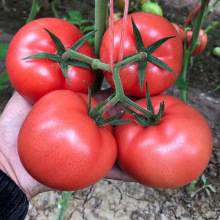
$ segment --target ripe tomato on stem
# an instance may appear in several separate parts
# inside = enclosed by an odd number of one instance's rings
[[[183,51],[182,43],[173,25],[166,19],[158,15],[145,12],[139,12],[128,15],[124,44],[123,53],[124,56],[129,56],[137,53],[137,49],[131,20],[131,16],[133,18],[135,23],[141,34],[144,45],[146,47],[154,43],[158,40],[165,37],[178,36],[167,41],[153,52],[152,54],[167,64],[172,70],[178,74],[181,72]],[[154,95],[158,94],[169,88],[176,80],[178,76],[161,68],[154,64],[148,62],[145,74],[145,79],[143,89],[141,92],[138,73],[138,63],[130,64],[120,69],[120,77],[125,94],[140,97],[146,97],[146,82],[148,83],[150,95]],[[113,60],[118,60],[120,48],[120,42],[123,19],[120,19],[114,23],[114,48],[110,48],[110,33],[109,29],[105,32],[100,49],[100,60],[105,63],[110,63],[109,51],[113,49],[114,55]],[[106,78],[112,87],[114,87],[113,74],[105,71],[104,73]]]
[[[192,56],[196,56],[202,53],[206,47],[208,39],[207,34],[204,34],[204,31],[201,29],[199,33],[199,37],[198,38],[199,44],[192,53]],[[186,34],[186,40],[187,46],[188,48],[192,40],[193,32],[194,31],[187,31]]]
[[[94,81],[95,75],[92,71],[84,68],[73,66],[68,66],[68,74],[71,84],[68,82],[62,73],[60,65],[56,62],[51,60],[35,58],[24,60],[22,59],[31,55],[42,52],[54,54],[57,54],[57,48],[47,32],[43,29],[46,28],[59,38],[63,44],[65,48],[69,49],[83,36],[79,29],[72,24],[62,19],[52,18],[41,18],[43,19],[38,19],[31,22],[22,27],[17,33],[10,44],[7,55],[6,64],[7,70],[11,83],[21,96],[22,96],[31,103],[35,103],[40,98],[51,91],[59,89],[68,89],[76,92],[87,93],[88,88],[84,80],[86,80],[90,85],[92,87]],[[78,49],[78,52],[93,58],[95,57],[92,47],[87,42]]]
[[[183,186],[198,178],[203,172],[208,164],[211,156],[213,143],[210,127],[202,115],[196,110],[182,101],[172,96],[159,95],[152,97],[152,104],[156,114],[158,111],[161,101],[165,101],[165,110],[160,123],[154,126],[144,127],[133,123],[117,126],[114,133],[118,147],[118,155],[117,160],[120,167],[135,180],[144,185],[155,188],[175,188]],[[134,117],[126,112],[122,118],[122,120],[134,120]],[[145,108],[146,108],[146,99],[141,99],[135,102]]]
[[[186,34],[185,34],[184,30],[180,27],[178,27],[180,26],[175,23],[172,23],[173,27],[174,26],[178,33],[182,42],[184,42]]]
[[[76,93],[66,90],[56,90],[46,95],[35,104],[26,118],[19,133],[18,140],[18,151],[21,162],[29,174],[38,181],[43,184],[54,189],[68,191],[78,190],[92,185],[102,179],[114,165],[117,153],[117,147],[115,139],[112,133],[112,125],[98,127],[94,121],[88,115],[88,95]],[[92,108],[98,103],[92,98]],[[108,117],[107,113],[104,117]]]

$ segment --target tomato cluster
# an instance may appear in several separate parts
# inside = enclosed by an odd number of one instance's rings
[[[178,74],[181,70],[183,49],[181,39],[172,24],[161,16],[145,12],[140,12],[128,16],[124,46],[123,51],[125,59],[138,52],[137,44],[132,25],[132,18],[139,31],[146,51],[150,51],[151,45],[163,38],[172,37],[157,48],[150,54],[151,58],[146,67],[143,91],[140,87],[138,72],[139,66],[137,62],[122,67],[119,73],[124,93],[130,95],[138,97],[145,97],[148,92],[152,95],[152,104],[144,98],[135,103],[143,109],[151,108],[152,117],[148,119],[155,125],[151,126],[143,126],[139,124],[134,116],[136,113],[143,118],[142,113],[134,109],[134,114],[125,113],[121,120],[131,123],[120,125],[97,125],[98,121],[91,117],[89,109],[102,108],[108,104],[98,105],[97,101],[86,94],[88,90],[85,81],[92,86],[94,79],[94,72],[81,66],[70,66],[73,62],[59,54],[61,49],[66,50],[72,47],[83,36],[74,25],[62,20],[53,18],[38,19],[24,26],[15,36],[10,45],[7,57],[7,68],[10,80],[17,91],[26,99],[34,105],[24,122],[18,135],[18,152],[22,163],[28,172],[38,181],[52,188],[60,190],[78,190],[92,185],[104,177],[117,161],[121,169],[141,184],[156,188],[176,188],[189,183],[200,176],[208,164],[212,151],[212,134],[206,121],[198,111],[176,98],[164,95],[158,95],[172,85],[179,76],[155,64],[154,60],[160,60],[162,67],[167,65]],[[110,64],[109,52],[113,49],[115,66],[118,58],[122,25],[122,19],[114,24],[114,49],[109,46],[110,38],[109,29],[104,35],[100,51],[100,62]],[[77,52],[90,58],[94,58],[94,52],[89,44],[85,43],[82,47],[77,48]],[[162,102],[165,102],[165,109],[161,113],[161,121],[154,123],[154,113],[159,111]],[[51,53],[53,59],[39,58],[23,59],[37,53],[46,54]],[[115,87],[112,73],[105,71],[104,73],[111,86]],[[66,74],[69,78],[71,85],[68,81],[63,70],[64,62],[67,62]],[[109,115],[104,113],[101,120],[109,119]],[[50,32],[56,35],[60,39],[57,40]],[[49,29],[49,33],[42,28]],[[145,87],[147,82],[149,90]]]

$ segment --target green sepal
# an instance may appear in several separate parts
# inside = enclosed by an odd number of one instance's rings
[[[174,85],[181,89],[188,90],[189,90],[189,86],[188,85],[180,75],[175,82]]]
[[[64,62],[63,62],[61,63],[60,64],[60,65],[62,72],[64,76],[68,81],[70,84],[71,86],[70,78],[69,80],[68,73],[68,64]]]
[[[147,83],[146,81],[146,96],[147,110],[150,111],[154,116],[154,110],[152,104],[150,95]]]
[[[25,60],[35,58],[42,58],[52,60],[59,63],[61,62],[61,56],[54,54],[52,54],[43,52],[41,53],[34,54],[32,55],[24,58],[21,60]]]
[[[172,36],[170,37],[166,37],[159,40],[155,42],[147,47],[146,47],[144,51],[148,54],[150,53],[151,54],[152,53],[159,47],[168,40],[173,38],[177,36]]]
[[[116,120],[118,119],[114,120],[111,124],[112,125],[116,125],[114,126],[127,124],[129,123],[133,123],[138,124],[134,121],[120,120]]]
[[[54,43],[57,49],[57,54],[61,56],[62,56],[62,55],[66,50],[66,49],[59,38],[47,29],[45,28],[44,28],[50,36]]]
[[[99,117],[96,121],[97,126],[101,126],[113,123],[116,118],[123,113],[121,112],[118,113],[111,117],[107,118],[105,118]]]
[[[70,49],[74,51],[76,51],[87,41],[88,41],[89,38],[94,35],[96,31],[95,30],[88,33],[77,41]]]
[[[145,48],[143,43],[141,35],[132,17],[131,17],[133,29],[134,34],[137,48],[138,52],[143,52]]]
[[[72,60],[68,59],[70,60],[66,61],[67,64],[73,66],[81,67],[89,70],[94,71],[89,64],[83,62],[83,61],[76,60]]]
[[[105,101],[100,103],[92,108],[89,113],[89,116],[96,121],[98,117],[100,117],[98,114],[99,110],[111,100],[115,95],[114,92],[112,95],[108,97]]]
[[[139,62],[139,73],[138,71],[139,76],[139,80],[141,91],[143,91],[143,86],[145,78],[145,74],[148,61],[147,59],[144,60]]]
[[[83,81],[87,84],[88,88],[88,112],[90,112],[91,108],[91,89],[89,83],[85,80]]]
[[[177,75],[168,65],[156,57],[152,55],[148,55],[148,58],[147,58],[149,62],[150,62],[162,68],[163,69],[164,69],[174,74],[175,75]]]

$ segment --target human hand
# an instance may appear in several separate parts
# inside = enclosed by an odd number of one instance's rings
[[[20,188],[26,195],[29,200],[39,193],[50,190],[49,188],[41,184],[31,177],[24,168],[19,158],[17,148],[17,139],[19,131],[24,120],[27,115],[31,109],[32,106],[17,93],[15,93],[9,101],[6,106],[0,117],[0,169],[8,175]]]
[[[19,131],[24,120],[27,115],[33,106],[30,104],[17,93],[15,93],[9,101],[6,106],[0,118],[0,169],[6,173],[23,191],[27,196],[29,200],[39,193],[51,190],[53,190],[41,184],[31,177],[24,168],[19,158],[17,148],[17,139]],[[106,178],[113,179],[122,180],[126,180],[131,181],[132,179],[121,170],[116,163],[114,166],[106,176]],[[110,90],[95,93],[94,96],[98,101],[102,101],[110,95],[114,91]],[[113,115],[118,107],[111,110],[110,114]]]

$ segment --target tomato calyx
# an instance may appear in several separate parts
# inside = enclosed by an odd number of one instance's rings
[[[82,67],[91,70],[93,70],[89,64],[80,60],[69,58],[66,52],[67,50],[71,50],[76,52],[78,54],[76,51],[93,35],[94,35],[95,31],[92,31],[88,33],[77,41],[70,49],[66,49],[65,47],[59,38],[47,29],[45,28],[43,29],[47,32],[54,43],[57,49],[57,53],[55,54],[40,52],[42,53],[37,53],[27,57],[23,58],[23,60],[26,60],[34,58],[48,59],[56,62],[60,65],[62,72],[64,76],[68,81],[71,84],[70,80],[68,76],[68,67],[69,65],[72,66]]]
[[[127,107],[122,105],[122,108],[134,117],[138,124],[144,127],[153,126],[159,124],[164,113],[165,107],[165,103],[163,100],[160,104],[160,107],[158,113],[155,114],[152,104],[151,99],[148,88],[147,83],[146,84],[146,96],[147,110],[146,108],[145,112],[141,112],[141,114],[138,113],[130,108]]]
[[[140,87],[142,91],[145,78],[145,73],[148,62],[152,63],[174,74],[175,75],[177,75],[168,65],[156,57],[152,55],[153,52],[164,43],[168,40],[173,38],[177,36],[172,36],[163,38],[146,47],[144,45],[140,32],[137,27],[133,19],[131,17],[132,21],[133,30],[134,34],[138,53],[143,52],[144,52],[147,54],[147,58],[143,60],[139,61],[139,77]],[[128,57],[124,57],[125,60]]]

